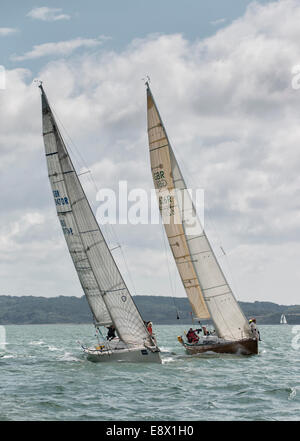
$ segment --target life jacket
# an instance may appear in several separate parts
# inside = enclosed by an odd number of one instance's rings
[[[187,334],[187,336],[188,342],[193,343],[193,342],[197,342],[199,339],[200,338],[196,335],[195,331],[189,331]]]

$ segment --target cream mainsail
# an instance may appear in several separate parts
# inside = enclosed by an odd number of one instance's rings
[[[96,325],[107,326],[111,324],[115,326],[121,340],[128,344],[142,344],[150,341],[149,334],[119,271],[92,211],[73,165],[42,86],[40,85],[42,96],[43,133],[49,176],[58,216],[75,268],[93,314]]]
[[[198,218],[193,204],[172,149],[148,83],[147,84],[147,113],[149,146],[152,174],[158,198],[161,215],[170,246],[183,284],[194,313],[197,318],[202,319],[212,318],[218,336],[227,340],[237,340],[251,337],[250,327],[229,286]]]

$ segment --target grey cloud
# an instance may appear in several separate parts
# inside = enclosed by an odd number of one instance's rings
[[[299,119],[300,92],[291,88],[291,67],[300,61],[300,50],[295,43],[300,37],[299,21],[300,9],[295,1],[273,3],[266,6],[252,5],[242,17],[204,41],[187,42],[181,35],[155,36],[136,41],[123,53],[108,53],[104,50],[46,64],[41,73],[49,99],[95,177],[98,188],[110,186],[116,188],[119,180],[129,180],[130,189],[135,186],[150,189],[152,185],[147,143],[145,89],[141,80],[146,72],[150,72],[152,89],[188,186],[204,188],[206,205],[217,226],[216,249],[219,254],[218,235],[241,281],[238,296],[240,300],[264,299],[280,302],[285,278],[290,286],[297,286],[296,265],[289,263],[299,257],[299,171],[300,161],[298,146],[300,138]],[[42,154],[39,98],[19,71],[11,71],[7,77],[13,76],[18,92],[7,91],[5,107],[0,105],[0,112],[4,125],[0,133],[3,180],[8,188],[1,198],[1,205],[6,207],[6,214],[1,214],[2,222],[11,224],[16,216],[37,211],[45,216],[55,210],[47,180],[47,173]],[[31,268],[30,273],[35,281],[31,293],[37,295],[42,291],[55,296],[62,286],[65,294],[81,293],[59,229],[54,215],[41,225],[32,225],[10,241],[9,256],[12,260],[14,245],[16,251],[15,264],[5,266],[5,286],[17,290],[13,276],[17,265],[24,283],[29,263],[23,259],[29,255],[37,269]],[[153,292],[170,294],[161,226],[126,226],[116,226],[120,240],[124,245],[133,276],[141,293],[143,285]],[[83,179],[89,196],[97,207],[93,186]],[[77,168],[84,166],[71,143]],[[43,256],[43,269],[38,268],[39,254],[48,247]],[[297,302],[296,294],[291,292],[289,296],[290,303]],[[58,245],[48,245],[57,237]],[[53,273],[59,281],[57,285],[53,282]],[[276,270],[276,280],[272,282],[272,274]],[[282,20],[283,12],[289,20]]]

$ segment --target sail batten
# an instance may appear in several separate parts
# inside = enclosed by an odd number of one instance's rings
[[[95,323],[105,326],[114,324],[120,338],[127,344],[142,344],[150,341],[148,332],[125,283],[113,258],[87,199],[59,130],[42,86],[40,86],[42,93],[43,125],[44,140],[49,176],[57,212],[73,263],[93,314]]]
[[[248,323],[235,298],[197,216],[196,211],[177,162],[148,83],[147,85],[147,100],[148,130],[150,158],[153,178],[159,202],[159,206],[169,243],[186,292],[196,316],[202,318],[211,318],[214,323],[218,336],[229,340],[237,340],[251,336]],[[199,281],[193,293],[183,280],[195,280]],[[189,230],[189,221],[192,217],[195,229]],[[164,217],[166,212],[170,215],[166,223]]]

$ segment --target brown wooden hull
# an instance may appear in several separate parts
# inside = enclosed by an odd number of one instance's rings
[[[211,344],[197,345],[182,343],[186,350],[188,354],[192,355],[205,353],[206,352],[223,353],[227,354],[248,355],[253,355],[258,354],[258,341],[255,339],[242,339],[242,340],[231,342],[227,342],[215,344]]]

